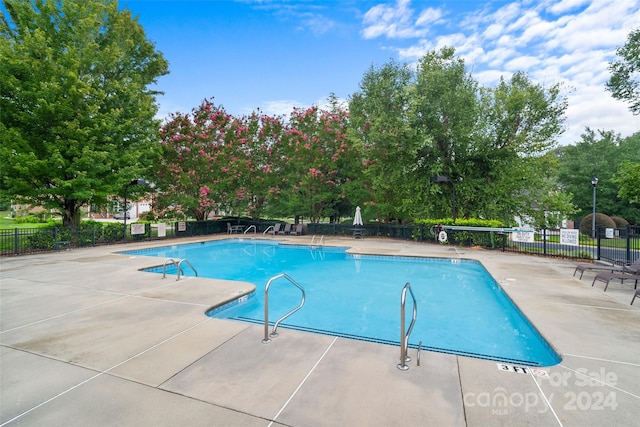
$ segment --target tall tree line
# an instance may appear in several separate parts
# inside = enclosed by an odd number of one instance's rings
[[[451,215],[498,219],[511,222],[515,216],[524,215],[543,221],[547,210],[565,212],[572,210],[568,195],[560,190],[554,178],[555,158],[544,155],[554,147],[561,130],[566,103],[557,85],[547,88],[535,84],[524,74],[518,73],[493,88],[482,87],[471,75],[452,47],[426,54],[415,69],[392,61],[377,68],[371,67],[364,75],[358,92],[352,95],[347,109],[339,106],[335,99],[329,112],[313,108],[293,111],[289,119],[258,114],[234,119],[207,100],[190,115],[176,115],[162,127],[163,138],[156,167],[161,199],[173,206],[176,202],[192,216],[201,218],[213,208],[228,213],[239,213],[304,216],[314,221],[348,214],[359,204],[369,219],[407,221],[419,217],[445,217]],[[431,182],[431,176],[447,176],[446,186]],[[256,182],[269,182],[258,189]],[[180,185],[184,178],[190,190]],[[454,189],[456,213],[452,208]]]

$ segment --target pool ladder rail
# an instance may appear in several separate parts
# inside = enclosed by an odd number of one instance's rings
[[[176,281],[179,281],[181,276],[182,266],[183,263],[187,264],[194,272],[196,277],[198,276],[198,272],[193,266],[187,259],[179,259],[176,263],[175,259],[170,258],[164,261],[163,268],[163,279],[166,278],[166,270],[168,265],[177,265],[177,277]]]
[[[411,361],[411,358],[407,355],[409,339],[417,317],[417,303],[409,282],[407,282],[402,291],[401,298],[400,341],[400,362],[397,366],[398,369],[403,370],[408,370],[409,366],[405,363]],[[407,290],[409,292],[413,302],[413,310],[412,319],[408,328],[405,333],[405,311]],[[418,351],[418,366],[419,366],[421,342]]]
[[[264,305],[265,309],[264,318],[264,338],[261,342],[265,344],[271,342],[270,336],[273,338],[278,336],[277,329],[281,322],[302,308],[305,302],[305,292],[302,286],[285,273],[281,273],[269,279],[265,287],[264,296]],[[280,317],[275,323],[271,334],[269,334],[269,328],[268,315],[269,311],[268,294],[271,283],[280,278],[284,278],[286,279],[300,290],[302,294],[302,298],[300,304],[294,309]]]
[[[321,235],[319,240],[317,244],[316,241],[316,235],[313,235],[310,245],[313,249],[314,248],[320,247],[324,245],[324,235]]]

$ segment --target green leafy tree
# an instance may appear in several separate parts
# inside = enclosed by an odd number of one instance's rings
[[[559,159],[558,179],[565,190],[574,194],[574,202],[577,208],[577,220],[592,212],[592,200],[593,188],[590,180],[595,176],[599,179],[596,190],[597,200],[596,205],[597,212],[604,213],[610,216],[618,216],[626,219],[631,222],[637,222],[640,218],[640,209],[631,205],[628,201],[618,196],[619,190],[619,170],[623,162],[640,162],[640,134],[636,134],[624,139],[612,131],[595,131],[587,127],[580,141],[574,145],[557,148],[556,153]],[[637,188],[639,183],[631,181],[630,186]]]
[[[418,63],[415,90],[411,92],[413,97],[413,111],[412,124],[420,141],[417,162],[418,178],[421,182],[422,193],[430,192],[431,197],[425,203],[429,211],[423,213],[434,218],[451,212],[450,191],[456,191],[456,216],[470,216],[470,201],[466,190],[473,182],[471,174],[475,170],[474,165],[480,154],[474,143],[478,131],[479,105],[479,92],[478,85],[466,70],[463,59],[455,57],[455,49],[447,47],[440,50],[427,53]],[[439,184],[429,186],[430,177],[436,175],[445,175],[452,183],[446,187]],[[482,162],[477,166],[486,166]]]
[[[362,205],[365,210],[365,216],[375,217],[382,221],[388,221],[394,218],[407,218],[411,216],[416,200],[411,194],[420,194],[413,191],[415,187],[407,178],[416,168],[416,140],[409,121],[409,111],[411,103],[411,84],[413,77],[411,69],[406,65],[390,62],[378,68],[372,66],[365,74],[360,84],[360,90],[351,96],[349,105],[350,121],[349,136],[355,147],[362,153],[362,173],[357,184],[362,191],[357,192],[354,184],[351,195],[356,195],[354,203]]]
[[[455,186],[457,217],[495,218],[510,222],[517,215],[531,215],[552,201],[541,202],[549,194],[558,194],[559,189],[551,175],[539,173],[546,161],[541,157],[554,146],[561,131],[567,104],[558,85],[548,88],[535,84],[523,73],[516,73],[508,80],[502,79],[496,88],[482,88],[467,70],[463,60],[455,56],[455,50],[449,47],[427,53],[418,63],[416,70],[391,62],[377,69],[372,67],[365,75],[358,91],[350,101],[351,138],[361,146],[364,154],[363,183],[380,219],[448,216],[452,211],[452,193]],[[448,185],[430,184],[430,177],[443,174],[448,180]],[[569,204],[559,201],[565,196],[556,196],[556,209]]]
[[[472,215],[479,217],[497,218],[508,222],[515,216],[539,217],[545,212],[544,201],[550,193],[559,195],[560,189],[553,178],[555,168],[544,155],[557,144],[557,138],[561,133],[567,104],[558,84],[548,88],[535,84],[523,73],[516,73],[508,80],[502,78],[496,88],[483,89],[480,112],[473,143],[467,151],[468,155],[462,164],[466,165],[465,189],[467,197],[463,201]]]
[[[627,161],[620,164],[619,168],[614,181],[619,186],[618,196],[622,199],[627,201],[630,203],[640,204],[640,162],[631,162]]]
[[[159,123],[154,119],[157,109],[153,91],[148,87],[168,71],[168,64],[147,38],[142,28],[128,10],[120,10],[116,0],[87,1],[83,0],[49,1],[4,0],[5,13],[0,16],[0,134],[1,192],[21,202],[57,209],[63,214],[64,224],[80,224],[80,207],[88,203],[105,205],[109,196],[122,193],[127,182],[145,175],[147,165],[142,163],[157,137]]]
[[[635,114],[640,114],[640,27],[630,33],[626,42],[623,46],[617,49],[618,59],[610,63],[609,69],[612,74],[606,86],[614,98],[624,101],[629,103],[629,109]]]

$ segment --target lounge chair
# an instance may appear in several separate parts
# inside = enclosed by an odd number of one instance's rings
[[[277,234],[279,234],[277,235],[284,234],[286,235],[290,234],[291,230],[291,224],[287,223],[286,222],[284,229],[285,230],[279,230]]]
[[[232,226],[230,223],[227,223],[227,230],[228,234],[239,234],[243,232],[244,227],[239,225]]]
[[[291,233],[294,233],[296,235],[302,235],[303,229],[303,224],[299,223],[298,225],[297,223],[295,230]]]
[[[279,234],[281,226],[281,224],[280,223],[276,223],[271,231],[267,232],[270,234],[275,235]]]
[[[573,276],[575,276],[576,272],[579,271],[581,272],[580,279],[582,279],[583,273],[587,270],[594,270],[607,271],[611,273],[620,272],[625,272],[636,273],[640,272],[640,258],[629,266],[613,265],[608,265],[610,266],[603,265],[585,264],[585,263],[577,265],[574,271]]]
[[[613,273],[603,272],[597,274],[592,283],[593,287],[596,281],[600,281],[605,282],[604,292],[606,290],[610,281],[614,279],[620,279],[622,284],[625,280],[634,280],[635,284],[634,289],[637,289],[638,282],[640,279],[640,273],[632,274],[634,273],[615,272]]]

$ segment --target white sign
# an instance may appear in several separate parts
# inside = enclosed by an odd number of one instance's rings
[[[166,224],[164,223],[159,223],[158,222],[157,227],[158,233],[157,231],[158,237],[166,237]]]
[[[528,367],[519,366],[507,364],[499,363],[497,363],[497,368],[500,370],[514,373],[518,373],[528,375],[530,371]]]
[[[605,231],[606,234],[605,235],[606,238],[610,239],[614,238],[614,229],[612,228],[606,228]]]
[[[136,224],[131,224],[131,234],[134,235],[140,235],[145,234],[145,224],[135,223]]]
[[[186,222],[182,221],[180,222],[178,222],[178,230],[179,232],[183,232],[186,231]]]
[[[576,246],[580,245],[579,244],[579,230],[575,229],[560,229],[560,244]]]
[[[534,232],[532,231],[515,231],[511,233],[511,240],[515,242],[520,242],[533,243],[534,241]]]

